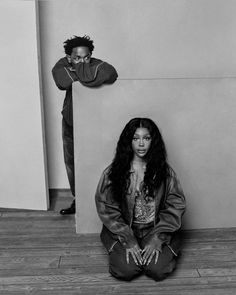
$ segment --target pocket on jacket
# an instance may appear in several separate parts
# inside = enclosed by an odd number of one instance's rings
[[[103,225],[102,231],[100,235],[101,240],[108,253],[110,253],[115,245],[118,241],[118,240],[117,236],[113,234]]]

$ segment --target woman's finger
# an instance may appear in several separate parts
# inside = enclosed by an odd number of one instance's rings
[[[149,265],[156,252],[154,249],[153,251],[149,257],[148,262],[147,260],[147,265]]]
[[[143,264],[147,264],[146,263],[148,259],[152,253],[152,251],[150,247],[147,247],[146,251],[144,252],[143,259]]]
[[[130,250],[128,249],[126,249],[126,261],[128,265],[129,263],[129,256]]]
[[[141,252],[142,254],[146,252],[147,248],[147,246],[145,246],[145,248],[141,250]]]
[[[131,252],[130,252],[133,258],[136,265],[138,265],[138,261],[136,257],[134,252],[131,250]]]
[[[155,263],[156,265],[159,257],[159,251],[158,250],[154,251],[156,252]]]
[[[142,260],[141,250],[139,246],[140,245],[135,245],[133,249],[134,254],[136,257],[140,265],[142,265],[142,262],[143,258]]]
[[[142,256],[140,252],[140,250],[136,250],[134,253],[140,265],[142,265],[143,261]]]

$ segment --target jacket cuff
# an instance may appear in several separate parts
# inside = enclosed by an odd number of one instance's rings
[[[165,242],[164,240],[163,242],[163,240],[159,238],[157,234],[153,234],[147,241],[144,242],[146,243],[150,243],[156,246],[154,247],[160,252],[162,252],[162,247]]]
[[[126,239],[124,237],[118,236],[118,239],[120,243],[121,243],[124,248],[130,248],[137,244],[137,239],[136,241],[135,237],[130,237]]]

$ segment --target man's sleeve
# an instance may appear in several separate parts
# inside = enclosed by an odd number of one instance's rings
[[[75,65],[75,69],[78,79],[84,86],[91,87],[98,87],[104,84],[110,84],[114,83],[117,79],[118,75],[117,72],[113,66],[106,62],[101,61],[95,68],[91,68],[89,64],[81,63]]]
[[[76,71],[71,71],[69,66],[65,64],[66,63],[61,60],[59,60],[53,68],[52,71],[52,73],[55,83],[60,90],[65,90],[69,89],[74,81],[78,81],[78,78],[75,72]]]
[[[115,234],[124,247],[129,247],[135,245],[137,242],[132,230],[129,226],[123,219],[121,209],[118,203],[112,198],[112,194],[108,179],[106,173],[103,173],[98,184],[95,197],[96,205],[98,214],[101,220],[108,230]]]
[[[100,76],[104,76],[104,82],[102,83],[110,84],[114,83],[117,80],[118,76],[117,72],[113,66],[105,62],[104,62],[102,66],[101,67],[100,73],[99,74]]]

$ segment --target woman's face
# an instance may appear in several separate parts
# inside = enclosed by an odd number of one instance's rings
[[[147,128],[139,127],[141,128],[137,128],[134,134],[132,141],[132,147],[134,154],[134,158],[136,158],[143,159],[146,155],[150,148],[151,144],[151,136]]]

